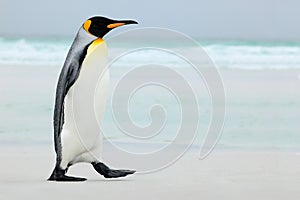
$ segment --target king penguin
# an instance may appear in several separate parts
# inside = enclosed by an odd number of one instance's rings
[[[77,125],[74,121],[74,110],[72,106],[75,91],[80,92],[83,99],[85,98],[85,91],[93,90],[93,88],[87,88],[89,85],[84,83],[89,77],[92,72],[88,63],[95,62],[88,59],[105,59],[107,55],[105,42],[102,38],[110,31],[117,27],[130,24],[137,24],[137,22],[132,20],[114,20],[99,16],[95,16],[85,21],[80,28],[68,53],[60,74],[57,85],[54,112],[54,118],[53,122],[54,128],[54,144],[56,155],[56,162],[54,170],[48,180],[51,181],[85,181],[86,178],[66,176],[66,174],[70,166],[80,162],[90,163],[98,173],[107,178],[114,178],[123,177],[136,172],[133,170],[121,170],[111,169],[100,160],[98,156],[92,155],[99,155],[102,143],[95,139],[98,133],[91,133],[88,131],[89,127],[86,128],[86,133],[77,134],[75,128]],[[103,116],[106,100],[106,95],[103,95],[101,104],[99,108]],[[96,58],[90,58],[89,53],[96,48],[100,49]],[[79,123],[89,120],[88,116],[80,116],[81,121]]]

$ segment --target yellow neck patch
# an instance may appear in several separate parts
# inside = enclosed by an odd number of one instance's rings
[[[89,33],[90,33],[89,30],[91,23],[92,23],[91,20],[87,20],[83,25],[83,28]]]
[[[95,51],[93,50],[97,48],[96,47],[104,42],[105,41],[101,38],[97,38],[99,39],[94,40],[90,45],[88,48],[87,54],[89,54],[93,51]]]

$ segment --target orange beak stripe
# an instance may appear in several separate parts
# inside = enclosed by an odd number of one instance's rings
[[[107,28],[111,28],[110,29],[114,28],[125,25],[125,23],[115,23],[107,25]]]

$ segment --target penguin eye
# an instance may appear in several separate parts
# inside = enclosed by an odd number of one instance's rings
[[[88,20],[83,24],[83,28],[89,33],[90,33],[89,30],[90,27],[92,22],[91,20]]]

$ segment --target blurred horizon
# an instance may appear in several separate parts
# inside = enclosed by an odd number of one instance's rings
[[[174,2],[170,0],[160,2],[156,0],[149,2],[142,2],[135,0],[129,2],[107,2],[92,0],[70,4],[70,1],[62,1],[54,0],[50,2],[44,2],[33,0],[22,1],[10,0],[2,0],[0,3],[1,9],[0,16],[0,37],[36,37],[73,38],[81,24],[88,18],[95,15],[100,15],[110,17],[116,19],[134,19],[138,21],[140,25],[134,26],[123,27],[112,32],[114,34],[126,30],[134,28],[153,27],[161,27],[176,30],[197,39],[208,40],[231,40],[264,41],[300,41],[300,27],[297,25],[300,14],[297,9],[300,7],[300,2],[295,0],[279,1],[281,0],[266,0],[262,2],[257,0],[250,1],[246,0],[229,0],[225,2],[214,0],[208,2],[204,1]]]
[[[190,37],[200,44],[200,45],[210,43],[221,43],[225,44],[230,43],[244,43],[242,42],[250,43],[262,43],[266,45],[274,45],[295,44],[300,45],[300,37],[298,38],[282,38],[278,39],[270,38],[228,38],[230,37],[224,38],[202,37],[197,36],[193,36],[187,35]],[[14,35],[4,34],[0,34],[0,39],[15,40],[23,40],[21,39],[30,40],[47,40],[70,41],[70,46],[77,33],[76,30],[73,34],[67,35],[41,35],[37,34],[29,35],[21,35],[16,34]],[[113,31],[104,37],[104,40],[107,40],[112,37],[118,34],[118,33],[122,33],[122,30],[119,30],[115,32]],[[188,34],[182,33],[186,35]]]

